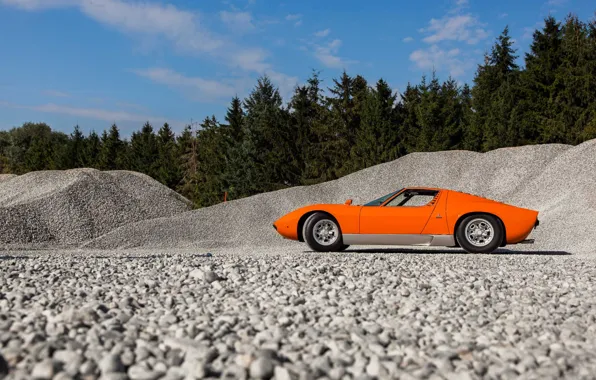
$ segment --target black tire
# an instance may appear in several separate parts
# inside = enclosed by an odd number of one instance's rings
[[[465,217],[458,226],[456,233],[456,239],[459,245],[466,251],[470,253],[490,253],[499,248],[503,239],[503,235],[504,231],[500,222],[496,217],[486,214],[477,214]],[[469,236],[466,231],[470,232]]]
[[[340,252],[344,246],[340,227],[336,220],[328,214],[320,212],[318,212],[309,217],[305,224],[304,233],[304,237],[309,247],[315,251],[322,252]],[[328,244],[322,243],[328,238]]]
[[[351,246],[349,245],[343,245],[340,249],[340,251],[344,251]]]

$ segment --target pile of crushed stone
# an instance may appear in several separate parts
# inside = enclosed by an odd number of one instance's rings
[[[18,175],[12,174],[0,174],[0,182],[6,181],[17,176]]]
[[[592,240],[596,216],[596,139],[576,146],[557,144],[533,145],[500,149],[484,153],[465,151],[450,151],[410,154],[394,161],[374,166],[333,181],[306,187],[297,187],[254,196],[176,215],[143,221],[123,226],[86,243],[84,247],[103,249],[126,248],[181,248],[249,247],[301,244],[283,239],[272,229],[272,222],[288,212],[305,205],[316,203],[342,203],[349,198],[356,204],[361,204],[400,188],[410,186],[441,187],[475,194],[522,207],[538,210],[541,224],[529,237],[536,239],[536,244],[528,246],[515,246],[520,249],[584,252],[594,251]]]
[[[0,180],[0,242],[11,247],[26,246],[65,246],[76,245],[102,235],[123,225],[153,218],[175,215],[192,209],[191,202],[148,176],[139,173],[126,171],[100,171],[93,169],[74,169],[63,171],[40,171],[18,176],[7,176]]]

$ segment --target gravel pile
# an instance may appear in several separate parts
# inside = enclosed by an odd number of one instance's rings
[[[296,248],[279,248],[267,250],[214,250],[212,257],[200,257],[202,252],[166,251],[8,252],[0,260],[0,379],[79,379],[188,380],[213,378],[290,380],[297,379],[549,379],[595,379],[596,374],[596,258],[592,255],[502,255],[432,254],[427,251],[350,251],[339,254],[319,254]]]
[[[94,169],[76,169],[64,171],[46,171],[34,172],[0,181],[0,243],[9,244],[13,246],[75,245],[106,233],[125,224],[153,218],[174,215],[191,209],[190,202],[178,194],[145,175],[133,172],[121,171],[102,172]]]
[[[16,175],[12,174],[0,174],[0,182],[6,181],[12,178],[16,177]]]
[[[351,197],[355,204],[361,204],[402,187],[413,186],[443,187],[476,194],[519,206],[539,210],[540,227],[532,233],[537,243],[530,247],[519,246],[519,249],[541,249],[580,252],[593,251],[593,227],[596,223],[596,174],[596,139],[577,146],[555,144],[527,146],[501,149],[482,154],[468,151],[454,151],[411,154],[394,161],[372,167],[333,181],[313,186],[295,188],[263,194],[169,217],[140,222],[124,226],[87,243],[84,247],[109,249],[138,247],[151,248],[187,248],[286,246],[298,243],[283,240],[270,225],[283,214],[302,206],[315,203],[342,203]]]

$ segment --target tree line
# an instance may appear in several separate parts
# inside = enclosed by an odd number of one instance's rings
[[[345,72],[325,90],[317,72],[313,72],[305,83],[296,87],[290,100],[285,105],[278,90],[266,75],[261,77],[246,99],[233,98],[223,121],[207,116],[196,130],[189,125],[177,136],[166,123],[157,130],[148,122],[128,139],[122,139],[117,124],[99,135],[93,131],[85,136],[77,125],[70,135],[55,131],[44,123],[28,123],[8,131],[0,131],[0,172],[20,174],[36,170],[90,167],[105,170],[134,170],[147,174],[194,201],[198,208],[223,202],[225,192],[228,199],[237,199],[263,192],[332,180],[361,169],[392,160],[413,152],[463,149],[482,152],[503,147],[547,143],[577,144],[596,137],[596,21],[584,22],[571,15],[561,22],[552,17],[545,18],[543,27],[535,31],[523,68],[517,64],[518,57],[506,27],[477,68],[472,85],[460,85],[453,77],[441,82],[434,74],[396,94],[384,79],[369,84],[361,75],[351,76]]]

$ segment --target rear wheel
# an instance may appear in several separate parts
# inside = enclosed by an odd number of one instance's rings
[[[460,246],[469,253],[490,253],[494,251],[500,246],[503,239],[503,230],[499,221],[496,217],[486,214],[472,215],[465,218],[460,223],[456,232],[456,239]]]
[[[336,252],[341,251],[343,247],[348,247],[343,245],[341,231],[337,222],[329,215],[324,213],[318,212],[309,217],[305,224],[304,233],[305,240],[311,249],[320,252]]]

